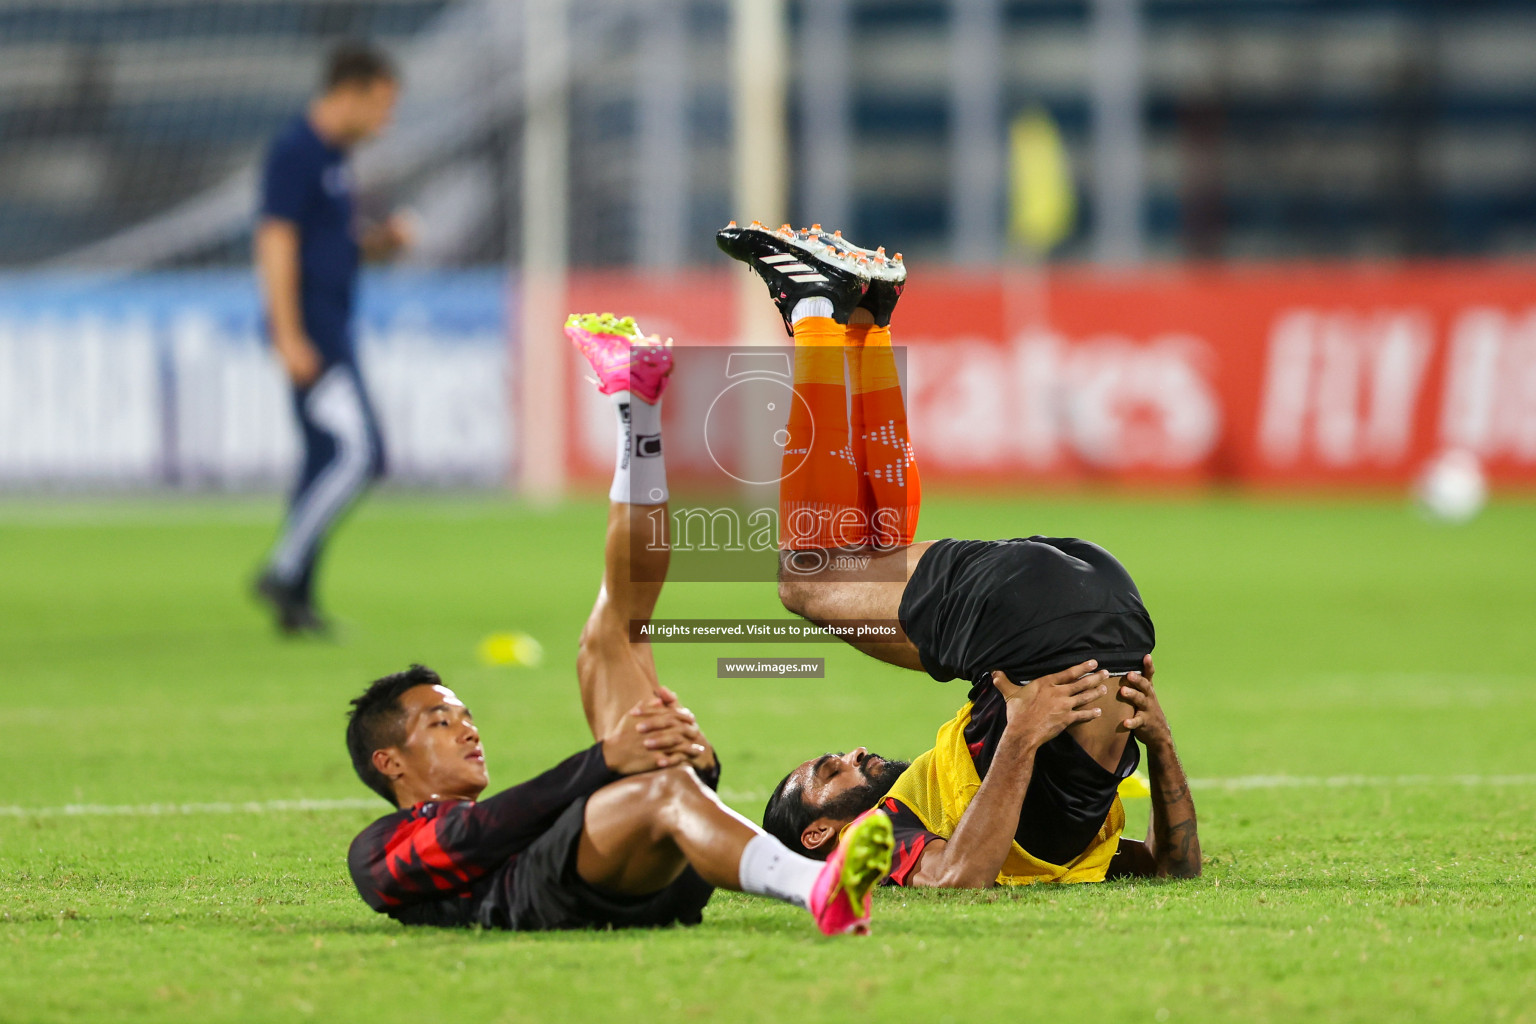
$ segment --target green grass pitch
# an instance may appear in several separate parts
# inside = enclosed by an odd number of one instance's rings
[[[668,932],[532,935],[406,930],[364,908],[343,873],[346,842],[385,805],[244,809],[243,802],[364,798],[341,745],[345,702],[369,679],[419,659],[437,668],[477,712],[495,784],[514,783],[586,743],[572,669],[576,640],[600,573],[603,507],[593,500],[542,513],[500,500],[382,496],[363,506],[330,552],[325,599],[349,626],[340,645],[281,642],[245,598],[244,586],[274,528],[275,502],[232,500],[0,503],[0,779],[0,1021],[538,1020],[1295,1021],[1536,1021],[1536,502],[1503,501],[1466,528],[1435,527],[1397,501],[1077,498],[1049,502],[949,495],[926,503],[923,536],[1073,533],[1109,546],[1133,571],[1158,624],[1159,688],[1197,792],[1207,871],[1196,883],[1100,885],[970,893],[879,892],[870,939],[826,941],[797,910],[730,894],[717,895],[701,928]],[[660,673],[697,711],[722,755],[726,798],[755,817],[771,784],[800,757],[862,743],[895,755],[921,752],[964,691],[826,647],[658,646]],[[671,586],[658,613],[667,616],[781,615],[769,584]],[[825,681],[716,680],[713,658],[731,654],[825,654]],[[483,668],[474,655],[481,636],[519,628],[542,640],[548,656],[540,669]],[[106,813],[116,808],[213,803],[189,813]],[[1132,834],[1145,827],[1144,801],[1130,806]]]

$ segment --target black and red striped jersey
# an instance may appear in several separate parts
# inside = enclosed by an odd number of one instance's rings
[[[606,766],[600,742],[534,778],[483,800],[427,802],[384,816],[364,829],[352,842],[348,855],[349,872],[362,898],[374,909],[409,924],[465,925],[481,919],[486,902],[510,899],[510,883],[518,855],[549,829],[569,805],[619,778]]]
[[[896,799],[887,797],[879,805],[890,817],[895,840],[891,872],[882,885],[907,886],[929,841],[938,837],[927,829],[914,811]]]

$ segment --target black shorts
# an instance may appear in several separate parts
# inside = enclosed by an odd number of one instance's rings
[[[1142,669],[1142,657],[1151,652],[1156,641],[1152,621],[1127,570],[1103,548],[1079,539],[1040,537],[987,541],[945,539],[935,542],[923,554],[905,588],[898,613],[904,630],[917,648],[926,671],[940,681],[961,677],[975,684],[1000,669],[1017,681],[1027,681],[1093,658],[1112,673]]]
[[[586,797],[572,803],[547,832],[522,852],[511,866],[510,884],[498,886],[504,899],[484,901],[479,910],[479,923],[485,927],[529,931],[618,928],[643,928],[699,924],[713,890],[690,866],[672,883],[658,892],[641,896],[627,896],[600,891],[582,880],[576,872],[577,849],[583,829]]]
[[[1028,789],[1023,800],[1015,839],[1026,852],[1050,864],[1066,865],[1086,851],[1102,827],[1118,791],[1119,784],[1134,773],[1140,762],[1140,749],[1134,737],[1129,735],[1120,761],[1115,772],[1103,768],[1068,733],[1062,733],[1038,748]]]

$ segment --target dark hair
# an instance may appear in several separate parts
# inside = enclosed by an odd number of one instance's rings
[[[791,771],[779,783],[769,798],[763,813],[763,829],[790,849],[813,859],[823,860],[830,854],[831,844],[824,844],[821,848],[814,850],[805,847],[801,838],[805,829],[820,816],[820,809],[809,804],[798,786],[791,789],[790,784],[795,771]]]
[[[763,829],[788,847],[813,859],[826,860],[836,843],[824,843],[816,849],[806,848],[801,838],[806,828],[819,818],[849,821],[880,804],[911,763],[872,755],[858,765],[864,781],[817,805],[808,801],[799,787],[791,788],[790,781],[798,768],[786,775],[770,796],[763,815]],[[878,762],[878,769],[872,773],[868,766],[873,760]]]
[[[364,43],[354,42],[345,42],[334,47],[328,56],[323,82],[324,88],[327,92],[342,86],[367,86],[380,80],[394,82],[398,81],[398,74],[392,61],[385,53]]]
[[[346,744],[355,770],[361,780],[393,806],[398,806],[391,782],[373,765],[372,756],[375,751],[403,743],[405,738],[403,712],[399,699],[402,694],[416,686],[441,684],[441,679],[434,671],[419,664],[413,664],[408,670],[385,676],[372,682],[364,693],[353,700],[346,732]]]

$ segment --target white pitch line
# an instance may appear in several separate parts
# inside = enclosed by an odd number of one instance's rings
[[[200,501],[196,498],[145,499],[101,497],[62,498],[57,501],[17,499],[0,500],[0,525],[21,528],[173,527],[191,525],[267,525],[283,516],[282,500],[273,493],[242,499]],[[445,501],[419,501],[406,495],[398,499],[388,493],[370,502],[361,513],[375,519],[425,518],[434,521],[506,520],[524,513],[526,507],[480,494],[448,492]]]
[[[1319,776],[1258,775],[1227,778],[1191,779],[1190,784],[1192,789],[1218,789],[1230,791],[1262,789],[1311,788],[1353,788],[1443,786],[1479,787],[1484,786],[1519,786],[1536,785],[1536,774],[1479,775],[1464,774],[1446,776],[1414,775],[1382,776],[1351,775]]]
[[[237,802],[161,803],[129,805],[75,804],[47,807],[0,806],[0,817],[84,817],[107,816],[149,817],[158,816],[281,813],[299,811],[377,810],[383,813],[380,799],[342,798],[338,799],[299,799]]]
[[[236,802],[164,803],[128,805],[74,804],[46,807],[0,806],[0,817],[22,818],[43,817],[142,817],[192,815],[249,814],[326,811],[380,810],[379,798],[300,799]],[[1491,787],[1536,785],[1536,774],[1475,775],[1466,774],[1442,776],[1422,775],[1376,776],[1356,775],[1320,776],[1262,775],[1190,780],[1193,789],[1239,791],[1260,789],[1421,787],[1428,786]],[[765,794],[728,790],[722,795],[733,803],[750,803],[763,799]]]

